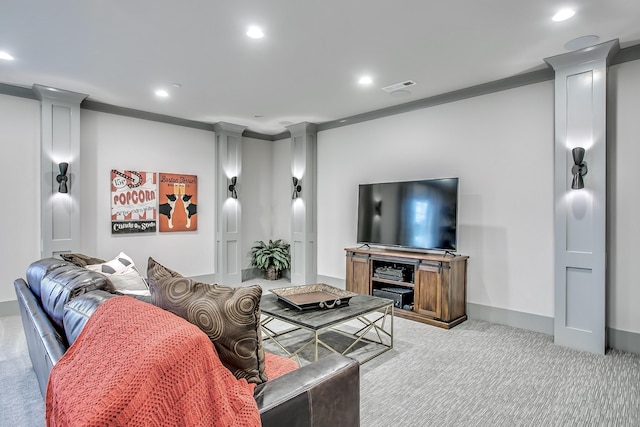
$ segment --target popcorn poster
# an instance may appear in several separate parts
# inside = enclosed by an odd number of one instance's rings
[[[152,172],[143,172],[112,169],[111,174],[111,224],[112,234],[139,233],[147,233],[156,231],[157,219],[156,221],[157,191],[156,174]]]

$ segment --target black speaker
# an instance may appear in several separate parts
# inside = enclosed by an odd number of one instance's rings
[[[390,299],[394,301],[394,307],[402,308],[406,305],[411,305],[413,301],[414,292],[412,289],[402,288],[390,288],[373,289],[373,296]]]

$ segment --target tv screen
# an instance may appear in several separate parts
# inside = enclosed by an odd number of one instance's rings
[[[417,249],[456,250],[457,242],[458,177],[406,182],[363,184],[359,186],[357,241],[362,244],[405,247]]]

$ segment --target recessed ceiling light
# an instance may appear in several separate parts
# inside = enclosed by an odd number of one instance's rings
[[[172,86],[176,88],[181,88],[182,85],[179,83],[173,83]]]
[[[159,89],[155,91],[155,95],[159,97],[168,97],[169,95],[169,94],[166,90],[162,89]]]
[[[358,81],[359,84],[364,85],[368,85],[372,83],[373,82],[370,76],[362,76]]]
[[[557,12],[552,18],[553,21],[558,22],[564,21],[569,19],[575,15],[575,11],[572,9],[570,9],[566,8],[568,9],[563,9]]]
[[[249,37],[257,39],[261,38],[265,35],[264,34],[261,28],[256,26],[250,26],[246,34]]]
[[[5,60],[11,61],[14,60],[14,57],[7,52],[5,51],[0,51],[0,59]]]

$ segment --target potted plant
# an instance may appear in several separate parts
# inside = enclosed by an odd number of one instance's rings
[[[251,250],[251,261],[252,265],[266,272],[266,278],[270,280],[275,280],[279,278],[282,271],[290,268],[290,245],[281,239],[269,240],[268,245],[263,241],[256,241]]]

